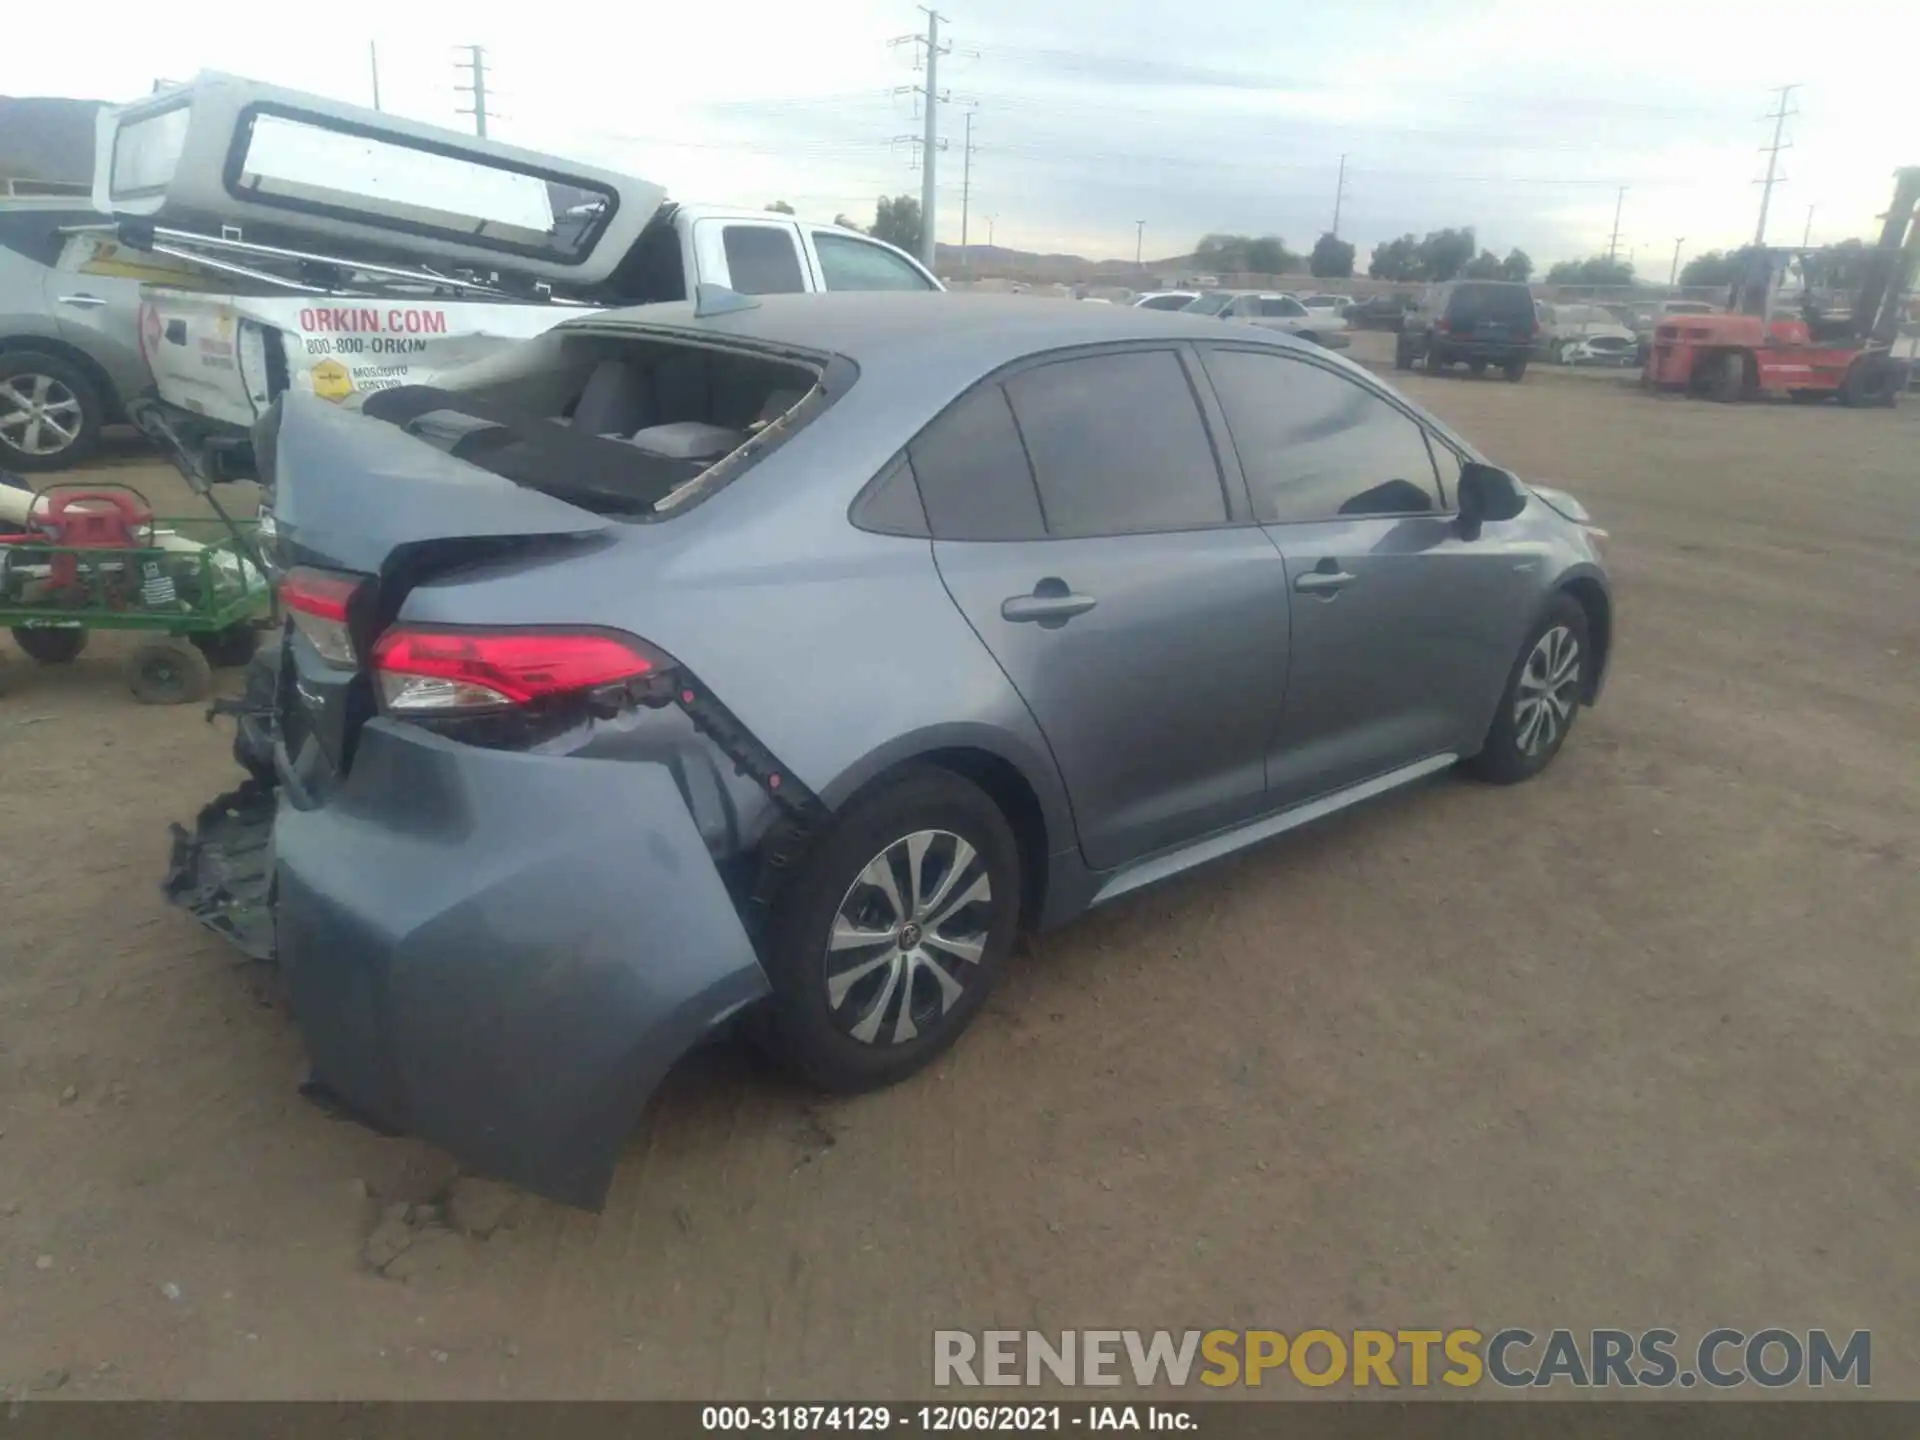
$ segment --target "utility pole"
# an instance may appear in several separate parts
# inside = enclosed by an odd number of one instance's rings
[[[1679,260],[1685,237],[1677,237],[1675,241],[1673,258],[1670,270],[1669,289],[1674,288],[1677,279]]]
[[[1803,240],[1802,249],[1810,248],[1811,225],[1815,209],[1815,205],[1809,204],[1807,212],[1807,216],[1803,233]]]
[[[923,135],[918,139],[922,169],[921,214],[922,218],[921,259],[930,269],[934,267],[936,250],[936,179],[935,154],[943,146],[938,135],[937,106],[951,98],[939,90],[937,82],[938,57],[951,51],[951,45],[943,46],[939,39],[939,27],[943,17],[932,8],[922,5],[920,9],[928,16],[927,34],[897,37],[892,43],[923,46],[925,81],[923,85],[903,87],[905,91],[918,92],[924,99]]]
[[[1336,193],[1331,232],[1337,240],[1338,235],[1344,190],[1344,175],[1347,156],[1342,154],[1339,161],[1339,172],[1336,187]]]
[[[1143,269],[1142,254],[1143,237],[1145,220],[1139,218],[1136,222],[1136,270]]]
[[[486,67],[485,48],[476,44],[460,47],[470,53],[467,60],[456,62],[456,68],[470,71],[472,78],[471,85],[457,85],[455,90],[473,95],[473,107],[469,110],[462,110],[455,112],[474,116],[476,135],[483,139],[487,136]]]
[[[381,105],[377,51],[377,42],[369,41],[369,51],[372,97],[372,107],[377,111],[381,110]]]
[[[1773,139],[1770,146],[1764,148],[1769,156],[1766,178],[1760,182],[1763,187],[1762,198],[1754,241],[1755,246],[1764,246],[1771,192],[1778,180],[1777,175],[1777,163],[1780,150],[1792,147],[1782,139],[1784,120],[1799,112],[1788,110],[1788,103],[1792,92],[1799,87],[1796,83],[1775,88],[1779,97],[1778,108],[1767,117],[1774,121]]]
[[[1609,263],[1613,262],[1616,258],[1619,229],[1622,208],[1627,187],[1622,185],[1617,191],[1616,206],[1612,232],[1610,238],[1607,256]]]
[[[971,127],[976,108],[970,105],[964,114],[965,135],[963,153],[963,178],[961,232],[962,263],[967,272],[971,273],[971,262],[969,248],[970,165],[973,146],[971,138]]]

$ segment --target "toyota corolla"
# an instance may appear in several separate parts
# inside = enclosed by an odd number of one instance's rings
[[[1530,779],[1551,762],[1600,690],[1615,627],[1598,529],[1573,499],[1526,484],[1366,371],[1286,335],[1138,308],[950,295],[741,296],[705,290],[696,302],[587,317],[485,360],[440,388],[399,387],[342,408],[305,396],[286,401],[269,470],[286,635],[257,665],[236,751],[257,776],[178,835],[169,892],[209,924],[281,964],[319,1093],[380,1125],[425,1136],[474,1166],[575,1204],[599,1204],[625,1138],[662,1074],[691,1046],[739,1016],[819,1086],[848,1091],[898,1082],[944,1051],[978,1014],[1022,927],[1044,927],[1317,818],[1457,766],[1496,784]]]

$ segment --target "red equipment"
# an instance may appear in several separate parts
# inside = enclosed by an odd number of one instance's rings
[[[31,522],[43,533],[45,543],[69,549],[133,549],[152,545],[153,511],[143,496],[130,487],[115,486],[106,488],[49,488],[44,515],[31,516]],[[49,584],[53,590],[69,590],[79,582],[79,557],[71,553],[53,553],[49,558]]]
[[[1741,252],[1742,271],[1732,288],[1726,313],[1672,317],[1657,327],[1646,364],[1644,382],[1729,402],[1772,391],[1804,401],[1835,396],[1848,405],[1893,404],[1905,382],[1904,366],[1891,358],[1890,348],[1898,327],[1904,277],[1920,254],[1920,225],[1907,237],[1920,195],[1920,166],[1898,170],[1894,201],[1886,215],[1880,244],[1868,251],[1866,274],[1849,316],[1835,319],[1776,311],[1780,275],[1793,258],[1820,252],[1754,247]]]

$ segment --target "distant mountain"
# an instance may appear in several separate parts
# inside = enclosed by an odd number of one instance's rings
[[[969,274],[1009,278],[1039,283],[1067,283],[1086,282],[1129,283],[1138,279],[1152,280],[1157,276],[1170,277],[1193,273],[1193,259],[1190,255],[1148,260],[1137,266],[1130,260],[1092,260],[1076,254],[1032,252],[1004,247],[976,244],[965,247],[940,243],[936,255],[936,269],[941,275],[962,276]]]

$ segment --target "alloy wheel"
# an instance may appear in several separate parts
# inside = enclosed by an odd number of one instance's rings
[[[0,438],[23,454],[48,457],[59,453],[73,444],[82,429],[82,409],[80,400],[66,384],[46,374],[18,373],[0,380]]]
[[[1521,752],[1535,757],[1551,749],[1570,726],[1578,699],[1578,688],[1581,677],[1580,643],[1567,626],[1554,626],[1543,633],[1529,654],[1518,681],[1514,708],[1515,740]]]
[[[903,1044],[916,1038],[946,1015],[960,999],[985,951],[992,918],[992,884],[984,860],[965,839],[947,830],[920,830],[892,842],[860,871],[836,910],[826,948],[824,973],[829,1013],[850,1037],[865,1044]]]

